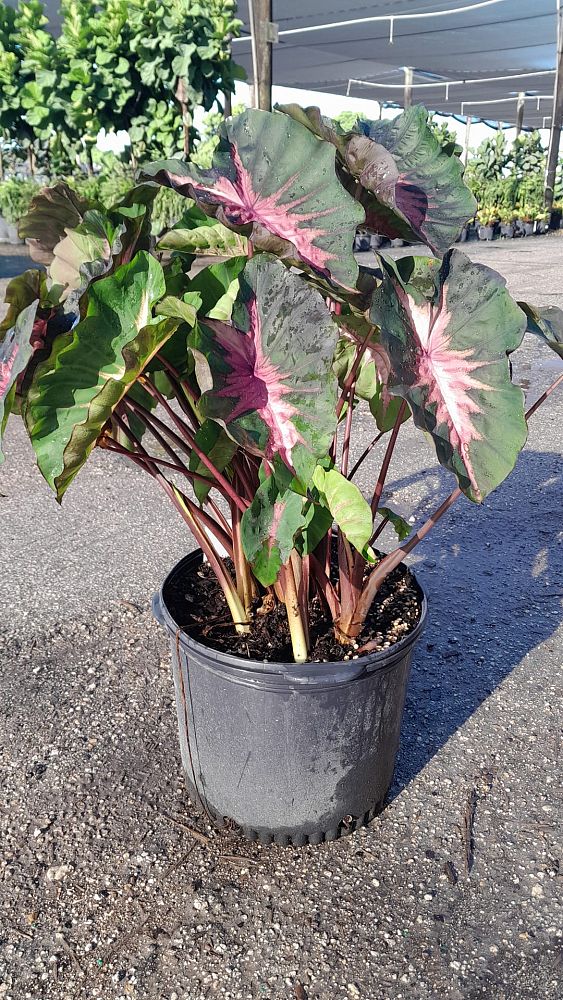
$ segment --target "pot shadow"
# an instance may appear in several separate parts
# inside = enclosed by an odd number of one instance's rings
[[[563,533],[560,520],[563,491],[563,457],[557,453],[524,451],[512,475],[480,506],[460,500],[415,550],[419,560],[412,566],[429,599],[428,625],[414,653],[401,734],[401,745],[389,801],[400,792],[530,651],[552,635],[561,620],[563,592]],[[435,480],[430,480],[421,507],[435,506]],[[394,492],[416,481],[414,477],[389,484]]]

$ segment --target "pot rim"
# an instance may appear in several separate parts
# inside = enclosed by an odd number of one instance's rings
[[[153,595],[152,608],[155,619],[177,637],[175,641],[186,650],[204,654],[214,665],[234,669],[243,674],[277,675],[298,684],[312,684],[326,682],[337,684],[347,682],[358,677],[388,668],[400,659],[417,641],[425,627],[428,608],[426,593],[413,573],[413,577],[420,597],[420,617],[414,629],[396,643],[385,649],[368,653],[355,660],[343,661],[309,661],[302,663],[250,659],[209,647],[192,637],[179,626],[168,609],[164,596],[167,587],[187,564],[200,565],[203,561],[203,551],[199,547],[182,558],[167,575],[160,589]]]

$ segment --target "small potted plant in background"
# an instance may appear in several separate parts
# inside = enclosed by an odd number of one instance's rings
[[[499,211],[500,231],[501,238],[513,238],[515,230],[515,213],[513,209],[509,208],[504,208]]]
[[[545,234],[548,230],[549,224],[549,213],[546,211],[536,213],[536,217],[534,230],[536,234],[541,235]]]
[[[478,236],[481,241],[489,241],[493,240],[495,227],[499,217],[499,213],[497,208],[493,206],[484,206],[479,209],[477,217],[478,221]]]
[[[37,192],[40,186],[33,180],[20,180],[15,178],[0,183],[0,212],[5,223],[6,241],[14,245],[21,244],[23,241],[18,234],[18,222],[26,213],[33,197]]]
[[[169,632],[181,747],[190,796],[214,822],[233,819],[249,837],[299,845],[333,839],[367,821],[381,806],[392,778],[412,648],[424,624],[427,600],[404,561],[460,496],[479,504],[511,471],[527,435],[522,390],[511,383],[509,356],[520,344],[527,320],[498,275],[450,247],[476,206],[462,180],[460,163],[428,131],[424,109],[413,107],[393,121],[362,122],[345,132],[313,108],[291,106],[274,113],[251,110],[223,123],[211,170],[172,160],[144,169],[145,181],[106,211],[92,208],[62,184],[40,193],[21,227],[35,254],[50,261],[48,275],[31,269],[8,286],[8,314],[1,327],[1,427],[12,410],[22,415],[42,474],[60,501],[95,447],[134,463],[163,491],[199,546],[172,570],[154,601],[155,615]],[[438,460],[454,477],[454,490],[417,529],[385,500],[386,480],[403,425],[409,418],[433,442]],[[378,257],[378,269],[359,269],[351,250],[358,228],[386,237],[424,243],[435,256]],[[186,213],[154,245],[149,212],[159,184],[186,196]],[[528,308],[530,329],[545,341],[560,344],[559,317]],[[373,415],[374,441],[359,454],[354,433],[360,405]],[[370,495],[364,496],[353,480],[363,463],[372,463]],[[191,272],[195,254],[221,255],[225,260]]]

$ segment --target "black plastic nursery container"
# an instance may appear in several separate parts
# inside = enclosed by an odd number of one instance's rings
[[[392,781],[413,647],[423,628],[426,615],[426,598],[420,588],[421,618],[412,633],[390,648],[346,662],[297,664],[254,661],[216,651],[189,637],[174,621],[166,601],[175,579],[196,570],[203,558],[200,549],[178,562],[153,600],[154,616],[169,632],[182,757],[190,797],[219,826],[232,819],[250,840],[298,845],[333,840],[368,822],[381,808]]]

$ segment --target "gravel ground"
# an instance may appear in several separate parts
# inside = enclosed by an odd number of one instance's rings
[[[0,585],[2,721],[0,733],[0,1000],[199,1000],[204,997],[339,1000],[354,998],[559,1000],[563,994],[563,894],[561,890],[561,702],[563,543],[560,518],[563,476],[563,393],[557,394],[531,421],[529,442],[512,477],[479,509],[463,500],[443,519],[412,562],[430,598],[430,623],[415,655],[396,775],[388,806],[369,828],[333,844],[301,850],[251,846],[228,833],[215,833],[195,814],[182,785],[166,640],[150,615],[149,598],[169,568],[191,545],[182,524],[141,473],[106,454],[95,454],[58,509],[33,464],[19,424],[10,427],[0,482],[6,572]],[[468,248],[471,255],[500,269],[517,296],[562,305],[563,239],[556,236]],[[387,500],[420,519],[450,488],[422,437],[407,425],[391,469]],[[530,344],[522,351],[516,372],[531,402],[555,376],[559,362]],[[362,417],[358,453],[373,432]]]

